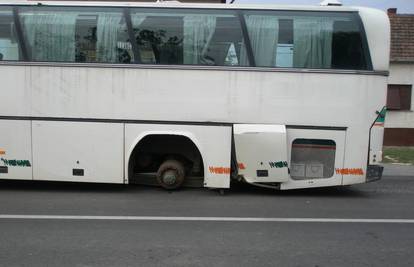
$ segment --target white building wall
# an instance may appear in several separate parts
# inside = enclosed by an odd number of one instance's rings
[[[385,128],[414,128],[414,64],[406,63],[391,63],[390,68],[389,84],[395,84],[412,85],[411,107],[411,111],[388,111],[385,123]]]

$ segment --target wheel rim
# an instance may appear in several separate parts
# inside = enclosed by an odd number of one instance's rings
[[[165,171],[163,175],[162,176],[162,182],[166,185],[171,186],[175,184],[176,184],[178,175],[176,170],[171,170],[173,169]]]

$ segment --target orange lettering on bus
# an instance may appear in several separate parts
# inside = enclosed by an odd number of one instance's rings
[[[364,175],[364,172],[362,168],[345,168],[343,169],[336,169],[336,174],[345,175]]]
[[[217,174],[229,174],[231,173],[231,169],[228,167],[214,167],[210,166],[209,169],[210,173]]]

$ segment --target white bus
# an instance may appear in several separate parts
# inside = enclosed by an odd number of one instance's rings
[[[111,183],[130,183],[151,180],[168,189],[174,189],[198,179],[205,188],[229,189],[232,179],[255,185],[283,189],[335,186],[363,183],[382,178],[381,156],[389,56],[390,31],[388,18],[384,12],[367,8],[335,6],[254,6],[211,4],[137,3],[105,2],[71,2],[1,1],[0,9],[0,179],[11,179]]]

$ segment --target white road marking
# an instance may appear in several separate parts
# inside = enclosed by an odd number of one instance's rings
[[[224,222],[289,222],[312,223],[377,223],[388,224],[392,223],[397,224],[414,224],[414,219],[373,219],[353,218],[355,219],[347,218],[268,218],[246,217],[186,217],[152,216],[100,216],[66,215],[26,215],[0,214],[0,220],[5,219],[34,220],[108,220],[131,221],[201,221]]]

